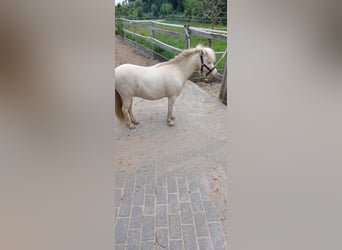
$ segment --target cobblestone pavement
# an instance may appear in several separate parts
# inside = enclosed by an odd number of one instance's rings
[[[224,121],[227,114],[226,107],[217,99],[205,92],[192,82],[188,81],[180,95],[176,100],[174,113],[176,118],[174,127],[169,127],[166,122],[167,104],[167,98],[155,101],[149,101],[138,98],[134,99],[133,108],[134,115],[140,122],[135,130],[129,130],[124,124],[116,122],[115,167],[116,174],[114,194],[115,200],[115,249],[202,249],[206,250],[215,249],[228,249],[227,230],[228,223],[226,215],[228,205],[226,189],[227,175],[227,159],[226,152],[227,132],[224,125]]]

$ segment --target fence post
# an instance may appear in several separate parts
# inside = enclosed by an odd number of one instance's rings
[[[122,26],[123,30],[124,40],[126,40],[126,34],[125,29],[126,27],[125,26],[126,24],[123,18],[120,18],[121,23],[122,21]]]
[[[190,29],[190,25],[184,25],[185,34],[186,46],[185,44],[186,49],[189,49],[190,47],[190,35],[191,31]]]
[[[222,80],[222,83],[220,91],[219,98],[226,106],[227,104],[227,67],[225,63],[224,74],[224,76]]]
[[[212,48],[212,41],[209,37],[208,42],[208,47],[211,48]]]
[[[154,27],[156,26],[154,25],[153,21],[151,21],[151,28],[152,26],[151,32],[151,36],[153,40],[155,37],[155,32],[153,28]],[[152,57],[154,61],[155,58],[155,47],[153,43],[151,43],[152,45]]]

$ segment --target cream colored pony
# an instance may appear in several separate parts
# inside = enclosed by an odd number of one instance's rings
[[[133,115],[132,110],[133,97],[139,97],[150,100],[156,100],[164,97],[168,97],[168,105],[167,122],[169,126],[173,126],[175,118],[172,113],[176,97],[180,94],[187,80],[194,71],[198,70],[207,76],[214,77],[217,73],[214,64],[216,58],[214,52],[211,48],[207,48],[200,46],[195,47],[197,48],[185,50],[173,59],[166,62],[160,63],[150,67],[146,67],[130,64],[125,64],[118,66],[115,70],[115,111],[117,116],[120,121],[125,122],[130,129],[134,128],[139,123]]]

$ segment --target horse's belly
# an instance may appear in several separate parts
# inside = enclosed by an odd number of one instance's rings
[[[154,100],[162,98],[166,96],[165,90],[164,86],[157,86],[155,85],[151,86],[151,84],[138,84],[138,86],[135,90],[134,96],[140,97],[145,99]]]

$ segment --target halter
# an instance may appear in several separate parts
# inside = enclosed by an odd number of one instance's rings
[[[201,75],[203,72],[203,67],[205,67],[208,71],[206,74],[207,77],[215,68],[215,65],[213,68],[209,68],[209,66],[207,66],[204,62],[202,53],[200,56],[201,62]]]

